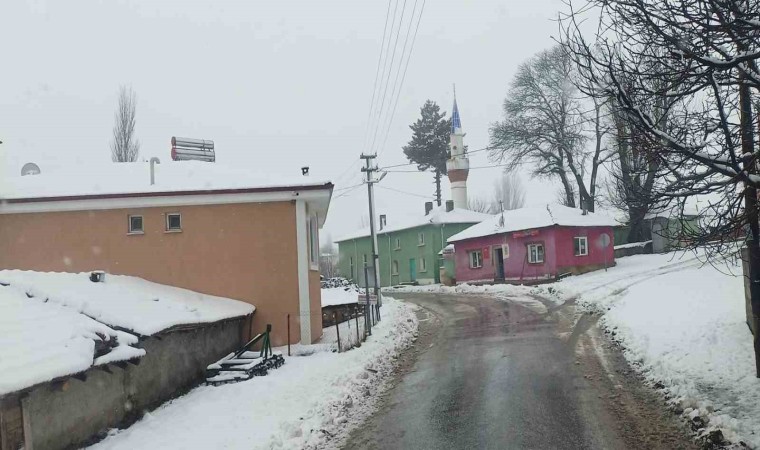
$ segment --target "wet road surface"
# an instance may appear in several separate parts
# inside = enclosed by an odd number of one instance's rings
[[[380,408],[370,419],[351,434],[344,448],[413,449],[615,449],[634,448],[622,431],[627,427],[613,422],[619,420],[604,407],[605,393],[596,388],[580,368],[575,349],[580,335],[589,328],[588,320],[575,322],[580,328],[561,330],[561,316],[548,312],[537,301],[530,304],[484,296],[431,295],[397,296],[422,307],[420,331],[414,357],[395,386],[386,393]],[[664,446],[656,442],[647,448],[676,448],[669,444]],[[687,443],[677,448],[690,448]]]

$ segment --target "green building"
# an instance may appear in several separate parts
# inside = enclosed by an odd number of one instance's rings
[[[380,275],[380,286],[387,286],[408,283],[430,284],[440,282],[439,269],[442,263],[441,251],[449,237],[473,225],[491,217],[490,215],[462,209],[454,209],[452,202],[448,200],[445,207],[433,208],[431,201],[425,204],[426,215],[395,222],[386,220],[386,215],[380,215],[377,232]],[[364,286],[364,264],[372,265],[370,232],[368,227],[336,240],[339,248],[339,271],[341,275]]]

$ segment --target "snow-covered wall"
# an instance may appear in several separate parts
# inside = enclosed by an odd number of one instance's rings
[[[85,372],[86,380],[71,379],[40,385],[32,389],[23,401],[24,413],[29,416],[31,439],[35,448],[54,450],[78,447],[94,436],[117,426],[128,424],[162,403],[185,392],[203,379],[206,366],[238,347],[247,324],[247,318],[238,318],[212,324],[195,325],[189,328],[162,333],[141,342],[146,354],[140,361],[139,365],[127,365],[123,368],[110,364],[107,371],[100,368],[93,368]]]

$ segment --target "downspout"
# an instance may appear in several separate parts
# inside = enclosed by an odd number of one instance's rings
[[[393,267],[392,262],[393,262],[392,258],[391,241],[391,236],[389,232],[388,235],[388,244],[389,266],[389,282],[388,287],[390,287],[393,285],[392,280],[393,275],[392,270]]]

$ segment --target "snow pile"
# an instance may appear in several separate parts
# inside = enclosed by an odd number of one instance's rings
[[[652,243],[652,240],[648,240],[646,241],[636,242],[618,245],[615,245],[614,248],[615,250],[622,249],[634,248],[643,247]]]
[[[145,350],[132,347],[138,340],[136,336],[113,329],[66,306],[47,301],[45,297],[29,297],[25,290],[12,286],[0,285],[0,368],[0,396],[60,377],[84,371],[95,365],[141,357],[145,354]],[[96,342],[106,343],[110,351],[94,359]]]
[[[490,218],[448,238],[447,242],[453,242],[491,235],[531,229],[548,227],[556,225],[581,227],[604,226],[615,226],[620,225],[616,220],[601,213],[593,213],[589,212],[584,215],[580,209],[568,207],[556,204],[548,204],[540,207],[528,207],[505,211]]]
[[[256,377],[248,381],[216,387],[202,386],[146,415],[142,420],[125,430],[114,430],[109,437],[92,448],[100,450],[109,449],[158,448],[164,449],[215,448],[237,449],[312,448],[328,444],[337,446],[349,430],[371,413],[376,396],[383,388],[383,379],[391,373],[396,355],[414,341],[418,323],[411,307],[386,297],[382,311],[384,320],[373,328],[373,335],[360,347],[345,353],[318,352],[308,356],[286,357],[285,365],[264,377]]]
[[[381,289],[383,292],[394,293],[392,292],[409,293],[428,293],[451,294],[495,294],[512,295],[516,296],[529,294],[535,289],[527,286],[507,284],[483,285],[476,285],[464,283],[454,286],[447,286],[439,284],[435,284],[414,286],[398,286]]]
[[[327,185],[328,181],[302,176],[295,169],[290,177],[271,173],[252,173],[249,169],[197,161],[165,161],[155,166],[155,185],[150,184],[150,164],[146,162],[122,163],[108,163],[94,167],[90,164],[68,167],[57,170],[48,167],[40,174],[33,176],[20,176],[0,178],[0,198],[5,199],[117,194],[235,189],[278,188],[317,186]]]
[[[346,287],[325,288],[321,289],[321,297],[322,307],[331,306],[350,304],[353,304],[357,303],[358,295],[360,292],[353,286],[344,286]]]
[[[143,335],[150,335],[175,325],[205,323],[251,314],[254,309],[252,305],[235,300],[207,295],[188,290],[154,283],[135,277],[106,274],[105,283],[90,282],[88,273],[56,273],[10,270],[1,270],[0,281],[37,298],[47,299],[48,303],[61,305],[108,325],[130,330]]]
[[[588,308],[605,312],[601,323],[624,346],[626,358],[650,380],[662,386],[673,403],[684,409],[684,415],[691,419],[698,415],[707,422],[706,432],[719,427],[727,439],[736,442],[742,440],[754,447],[760,447],[760,380],[756,379],[752,338],[745,321],[744,291],[740,265],[725,263],[718,266],[704,265],[693,255],[678,258],[671,255],[640,255],[618,260],[618,266],[606,272],[597,272],[570,278],[555,284],[565,298],[576,297],[578,302]]]

